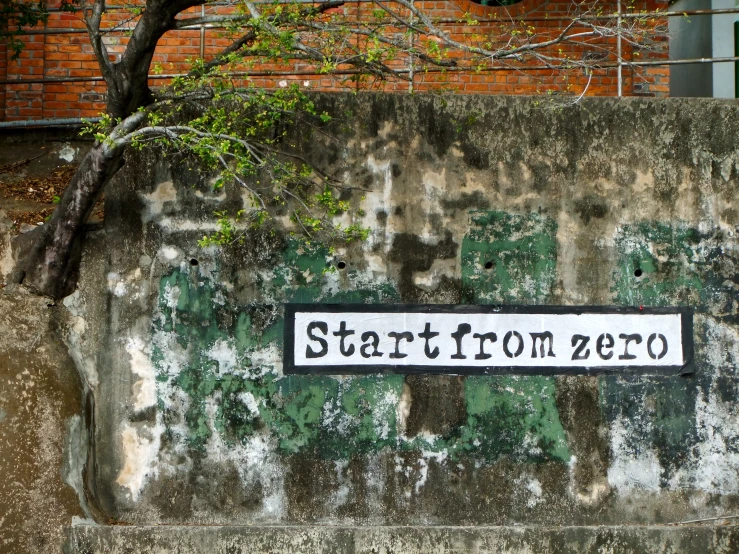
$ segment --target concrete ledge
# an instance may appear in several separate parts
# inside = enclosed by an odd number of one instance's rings
[[[676,526],[608,526],[574,527],[510,526],[502,527],[445,527],[437,526],[389,527],[313,526],[111,526],[77,525],[67,529],[66,554],[147,554],[152,553],[271,554],[357,554],[362,553],[385,554],[473,554],[494,553],[498,554],[549,553],[565,554],[604,553],[643,553],[678,554],[739,553],[739,526],[688,525]]]

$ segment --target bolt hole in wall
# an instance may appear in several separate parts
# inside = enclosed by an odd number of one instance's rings
[[[198,266],[199,264],[198,260],[194,258],[190,259],[190,265],[193,266]]]

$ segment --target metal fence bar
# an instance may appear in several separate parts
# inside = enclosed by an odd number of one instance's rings
[[[618,17],[617,22],[617,60],[618,64],[617,71],[617,96],[622,98],[623,86],[623,79],[622,48],[622,7],[621,0],[617,0]]]
[[[459,67],[433,68],[424,69],[424,73],[483,72],[500,71],[517,71],[521,72],[536,71],[556,71],[578,69],[570,65],[562,65],[560,66],[532,66],[528,67],[496,66],[484,68]],[[364,73],[364,71],[348,69],[326,73],[314,70],[296,71],[249,71],[228,73],[234,77],[274,77],[297,76],[321,76],[352,75]],[[739,62],[739,56],[733,57],[683,59],[679,60],[660,60],[622,61],[622,65],[626,67],[666,66],[673,65],[706,63]],[[0,80],[0,85],[15,85],[88,82],[104,82],[103,77],[95,76],[91,77],[55,77],[32,79],[10,79]],[[148,76],[150,80],[163,80],[186,76],[188,73],[176,73],[172,74],[154,74]],[[619,67],[618,62],[593,64],[589,66],[590,70],[606,69]],[[400,69],[395,72],[401,74],[409,74],[411,69]]]
[[[0,129],[9,128],[43,127],[52,126],[74,126],[81,125],[87,122],[94,123],[101,121],[101,117],[83,118],[80,117],[76,118],[57,118],[39,119],[4,121],[0,121]]]
[[[200,58],[203,59],[205,58],[205,36],[206,28],[205,24],[200,24]],[[201,5],[201,17],[205,17],[205,5]]]
[[[621,13],[592,16],[584,16],[580,18],[584,21],[599,21],[613,19],[634,19],[710,15],[739,14],[739,7],[734,8],[697,10],[689,10],[678,12],[651,12],[643,14]],[[507,18],[502,16],[493,18],[471,18],[475,23],[524,22],[572,21],[573,16],[553,16],[549,17],[535,16],[520,16]],[[20,35],[13,33],[0,33],[0,37],[5,36],[14,36],[52,34],[87,34],[87,29],[45,29],[27,28]],[[437,25],[457,25],[466,23],[468,19],[460,19],[446,18],[432,21]],[[225,28],[227,25],[209,24],[204,28]],[[201,25],[183,27],[177,30],[200,29]],[[116,28],[114,32],[124,32],[134,30],[130,28]],[[364,3],[370,0],[346,0],[351,3]],[[299,0],[303,3],[313,3],[312,0]],[[106,29],[105,34],[113,31]],[[269,0],[264,0],[264,3],[270,3]]]

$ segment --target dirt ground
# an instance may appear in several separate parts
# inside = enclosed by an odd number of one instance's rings
[[[39,225],[49,217],[59,201],[65,187],[75,172],[76,167],[72,165],[65,165],[54,170],[46,176],[34,177],[26,176],[18,179],[18,170],[32,160],[29,159],[0,167],[0,193],[8,203],[7,217],[12,221],[15,230],[19,231],[23,224],[34,225]]]
[[[42,129],[38,130],[0,131],[0,289],[4,288],[5,280],[12,266],[11,241],[13,237],[43,223],[53,212],[82,158],[92,144],[78,139],[75,130]],[[102,198],[90,219],[92,224],[103,220]]]
[[[14,160],[0,165],[0,208],[6,212],[6,216],[11,222],[13,232],[17,233],[26,230],[31,226],[39,225],[49,218],[60,200],[65,188],[77,169],[76,157],[70,152],[64,152],[64,157],[60,157],[54,145],[38,146],[37,153],[32,156]],[[90,220],[96,223],[103,220],[103,200],[101,199]],[[9,152],[15,150],[17,155],[26,155],[25,148],[24,147],[6,148]]]

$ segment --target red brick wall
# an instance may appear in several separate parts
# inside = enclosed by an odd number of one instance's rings
[[[70,30],[84,31],[84,25],[79,15],[65,12],[53,12],[45,26],[45,30],[60,30],[65,34],[32,34],[25,37],[26,46],[18,60],[10,61],[7,50],[0,42],[0,80],[46,79],[46,83],[0,84],[0,118],[7,120],[96,116],[105,106],[105,85],[99,81],[47,82],[50,79],[99,78],[98,66],[84,32],[69,33]],[[474,72],[417,71],[413,83],[414,92],[441,91],[483,94],[540,94],[549,92],[594,95],[617,95],[617,69],[613,67],[594,70],[590,77],[584,71],[526,70],[525,63],[514,69]],[[508,15],[529,18],[524,24],[532,26],[537,34],[556,35],[566,22],[555,19],[569,13],[573,5],[572,0],[526,0],[510,8],[487,7],[464,0],[417,0],[416,5],[437,20],[457,20],[439,24],[458,41],[472,44],[493,33],[503,25],[509,26]],[[202,42],[200,30],[168,32],[159,43],[153,63],[165,74],[180,73],[188,70],[187,60],[201,56],[201,48],[207,59],[230,43],[221,30],[207,29]],[[623,68],[623,95],[667,96],[669,88],[669,71],[666,65],[639,69]],[[358,87],[348,75],[280,75],[251,78],[256,85],[275,88],[286,82],[296,81],[314,89],[343,90]],[[667,41],[657,35],[653,40],[657,51],[635,52],[625,45],[623,55],[624,60],[667,57]],[[128,39],[124,33],[110,33],[105,40],[113,60],[123,52]],[[304,71],[314,69],[304,64],[285,65],[264,64],[252,67],[251,71]],[[369,88],[406,92],[410,84],[400,81],[368,83]],[[666,9],[668,0],[634,0],[634,8],[638,10]],[[361,17],[376,6],[355,3],[341,9]],[[606,47],[611,52],[602,63],[615,61],[615,39],[600,39],[598,47]],[[111,11],[104,20],[104,27],[114,25],[129,15],[122,11]],[[588,54],[582,46],[560,45],[565,51],[577,60]],[[615,13],[616,0],[602,0],[603,12]],[[469,16],[485,20],[473,26],[459,22]],[[152,79],[152,86],[164,84],[166,80]],[[395,62],[398,67],[406,67],[406,59]],[[188,15],[197,16],[202,12],[197,7]],[[213,13],[218,7],[208,7],[205,13]]]

